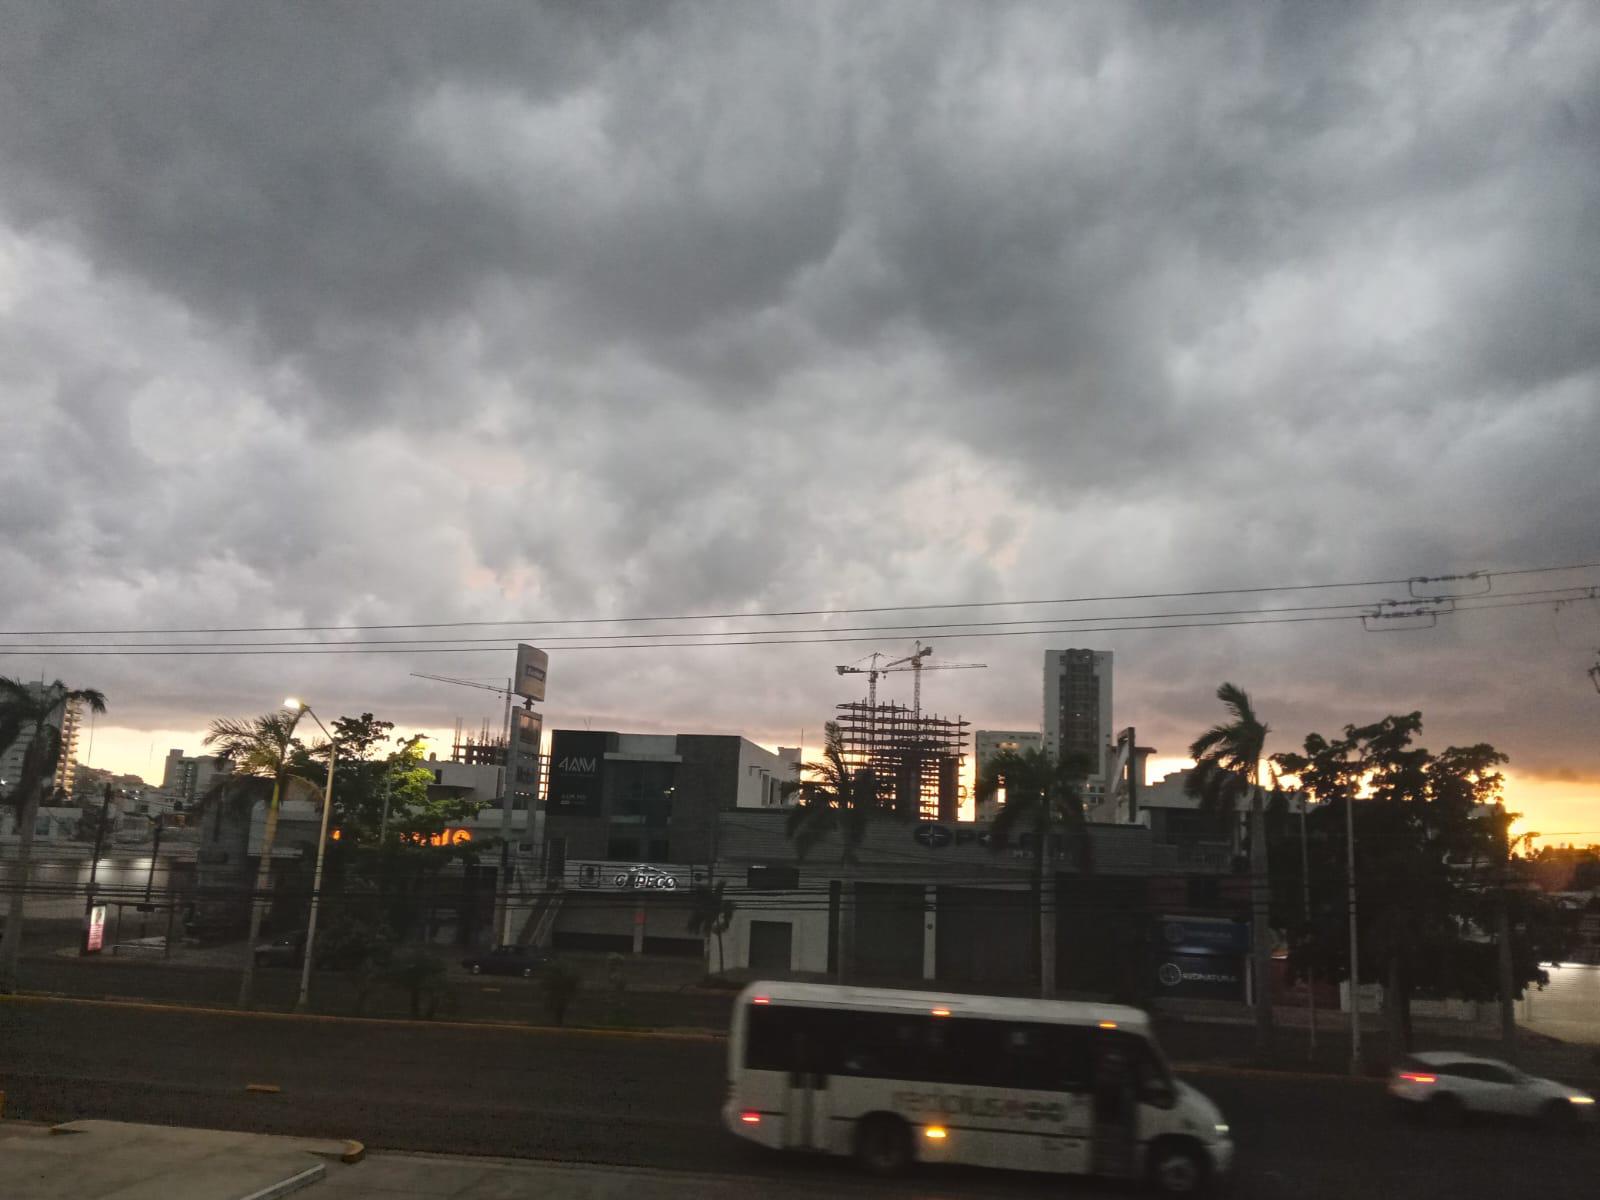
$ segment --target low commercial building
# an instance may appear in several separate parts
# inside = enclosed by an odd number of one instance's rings
[[[555,730],[551,736],[541,869],[545,882],[560,897],[531,913],[524,932],[531,939],[541,932],[558,947],[700,955],[704,939],[690,930],[691,891],[706,884],[718,852],[719,815],[746,810],[781,822],[788,803],[781,786],[795,776],[798,748],[772,752],[736,734],[632,734],[615,731]]]
[[[767,814],[730,812],[719,818],[719,855],[710,875],[733,907],[722,948],[729,968],[757,976],[820,978],[844,977],[863,984],[938,983],[941,987],[1024,992],[1038,988],[1037,909],[1032,845],[995,845],[985,825],[873,820],[847,860],[838,838],[830,834],[800,860],[783,821]],[[1047,848],[1044,905],[1054,929],[1054,971],[1058,995],[1144,1001],[1165,997],[1243,998],[1245,984],[1248,902],[1247,879],[1227,874],[1225,864],[1200,865],[1178,873],[1159,864],[1150,829],[1135,825],[1090,825],[1087,845],[1058,834]]]

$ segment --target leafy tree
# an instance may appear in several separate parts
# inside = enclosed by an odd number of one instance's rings
[[[1501,902],[1516,910],[1512,948],[1514,989],[1545,980],[1538,960],[1560,957],[1564,933],[1554,909],[1533,893],[1505,891],[1510,861],[1508,831],[1513,818],[1500,804],[1502,754],[1487,744],[1448,748],[1436,756],[1413,742],[1422,729],[1421,713],[1413,712],[1363,726],[1348,725],[1337,740],[1313,733],[1306,738],[1303,753],[1276,754],[1274,762],[1315,804],[1309,815],[1313,908],[1312,925],[1291,954],[1291,970],[1315,969],[1331,978],[1349,977],[1345,805],[1353,805],[1362,975],[1384,979],[1391,1047],[1411,1047],[1410,1001],[1416,990],[1485,1000],[1499,993],[1495,945],[1490,938]]]
[[[385,830],[389,838],[415,844],[427,840],[476,815],[482,803],[448,795],[430,796],[434,778],[423,759],[424,736],[392,737],[393,724],[365,711],[357,717],[342,717],[332,722],[333,741],[336,751],[333,823],[344,846],[376,846]],[[294,771],[321,786],[326,778],[327,742],[295,751]]]
[[[239,1005],[248,1008],[253,999],[254,951],[260,935],[260,925],[271,886],[271,864],[284,788],[292,773],[293,756],[300,745],[294,735],[302,711],[279,710],[246,720],[215,719],[203,742],[219,756],[232,762],[235,773],[273,779],[273,788],[268,806],[256,882],[251,903],[248,941],[244,949]]]
[[[1234,813],[1242,800],[1249,802],[1249,842],[1252,918],[1252,957],[1255,983],[1256,1053],[1263,1057],[1270,1052],[1273,1021],[1270,975],[1271,938],[1270,919],[1270,882],[1264,792],[1261,783],[1264,749],[1269,727],[1257,716],[1248,695],[1234,683],[1225,682],[1217,689],[1217,699],[1222,702],[1231,719],[1208,729],[1188,748],[1197,765],[1189,774],[1185,789],[1201,799],[1202,807]]]
[[[17,866],[10,893],[3,948],[0,954],[0,992],[15,992],[38,811],[43,793],[58,764],[62,746],[61,725],[67,705],[80,704],[99,714],[106,711],[105,695],[94,689],[69,689],[59,679],[47,685],[34,685],[0,676],[0,754],[10,747],[25,733],[32,735],[24,752],[18,784],[6,801],[15,809],[18,835]]]
[[[1076,847],[1074,856],[1082,873],[1087,874],[1093,870],[1092,848],[1083,799],[1083,785],[1092,765],[1082,755],[1068,754],[1059,759],[1045,749],[1031,748],[1021,751],[1002,751],[985,762],[976,782],[977,800],[987,803],[1004,790],[1005,800],[990,828],[991,850],[998,852],[1010,843],[1013,835],[1024,834],[1032,848],[1031,871],[1035,934],[1030,940],[1033,972],[1045,994],[1053,994],[1054,980],[1046,977],[1046,945],[1054,938],[1054,922],[1049,920],[1045,900],[1046,858],[1057,837],[1064,834]]]
[[[789,812],[786,821],[786,834],[795,844],[797,857],[803,859],[816,844],[832,834],[840,838],[842,862],[853,862],[865,834],[867,821],[876,804],[876,794],[869,777],[853,774],[844,758],[842,732],[836,722],[825,724],[825,739],[822,760],[801,765],[794,780],[785,781],[781,789],[784,796],[799,794],[799,799]]]
[[[735,911],[733,902],[725,897],[726,881],[719,881],[713,887],[696,889],[693,895],[693,904],[687,923],[688,932],[705,938],[716,937],[718,952],[718,975],[725,973],[723,935],[730,926]]]

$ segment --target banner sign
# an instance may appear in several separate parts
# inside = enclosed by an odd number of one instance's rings
[[[548,813],[569,816],[601,816],[603,772],[608,736],[605,732],[558,730],[552,736],[551,759],[546,808]]]
[[[516,666],[512,691],[523,698],[537,702],[545,701],[548,664],[548,654],[530,645],[518,644]]]

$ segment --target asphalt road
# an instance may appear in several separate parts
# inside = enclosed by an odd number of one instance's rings
[[[846,1164],[777,1158],[724,1135],[716,1118],[723,1090],[723,1044],[718,1040],[491,1027],[475,1028],[227,1015],[34,999],[0,1001],[0,1086],[7,1094],[7,1116],[44,1121],[91,1117],[357,1138],[376,1148],[502,1155],[814,1180],[818,1189],[836,1190],[853,1179]],[[1543,1198],[1591,1196],[1600,1171],[1600,1137],[1571,1138],[1494,1124],[1455,1131],[1421,1130],[1389,1119],[1379,1086],[1335,1079],[1208,1073],[1191,1078],[1220,1104],[1234,1126],[1241,1161],[1232,1194],[1244,1197],[1494,1197],[1526,1193]],[[917,1194],[1058,1195],[1056,1179],[946,1170],[915,1181]],[[276,1085],[277,1094],[246,1093],[251,1083]],[[1101,1194],[1099,1185],[1073,1184],[1079,1194]]]

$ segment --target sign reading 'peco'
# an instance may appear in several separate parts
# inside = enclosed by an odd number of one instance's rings
[[[959,827],[953,830],[946,825],[924,821],[913,828],[912,836],[918,844],[931,849],[941,849],[951,846],[972,846],[987,847],[990,843],[990,836],[987,830]]]

